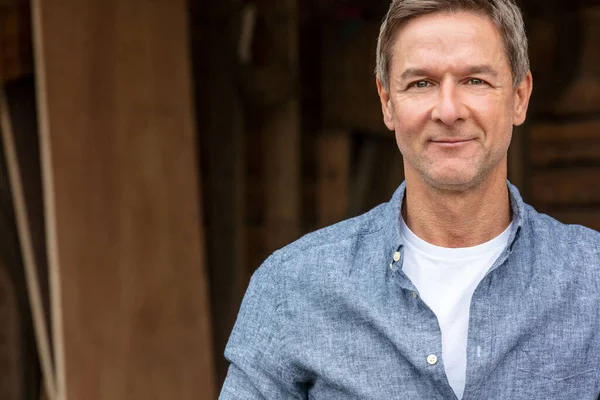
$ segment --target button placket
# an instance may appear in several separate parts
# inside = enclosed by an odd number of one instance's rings
[[[395,271],[395,264],[399,262],[401,259],[401,255],[400,251],[395,251],[392,257],[392,260],[390,264],[389,263],[389,267],[391,271]]]

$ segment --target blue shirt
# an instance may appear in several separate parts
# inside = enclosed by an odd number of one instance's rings
[[[402,271],[403,245],[399,230],[401,205],[406,189],[402,183],[391,200],[362,215],[307,235],[271,255],[253,275],[225,352],[231,365],[219,399],[315,399],[320,400],[347,399],[456,399],[444,372],[441,332],[435,315],[421,299],[416,288]],[[468,336],[466,382],[463,399],[506,400],[560,399],[571,400],[596,400],[600,393],[600,233],[578,225],[564,225],[524,204],[516,188],[509,184],[513,225],[508,244],[474,292],[471,304]],[[402,255],[397,262],[393,259],[396,251]]]

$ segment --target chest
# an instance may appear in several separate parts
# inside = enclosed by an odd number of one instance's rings
[[[600,391],[600,313],[599,295],[573,277],[569,279],[562,277],[509,277],[499,269],[484,277],[473,293],[468,324],[466,385],[464,399],[504,399],[571,398],[595,400]],[[360,282],[338,282],[330,287],[307,293],[293,305],[298,317],[293,328],[297,335],[287,348],[290,357],[310,380],[310,398],[378,399],[397,398],[421,399],[454,398],[444,370],[441,330],[436,316],[422,299],[396,281],[389,280],[385,290],[364,290]],[[431,355],[435,355],[438,362],[430,363]]]

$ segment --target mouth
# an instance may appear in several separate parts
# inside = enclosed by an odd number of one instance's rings
[[[437,145],[448,146],[459,146],[465,144],[467,144],[474,141],[476,139],[463,139],[453,138],[449,138],[447,139],[441,139],[431,140],[430,142]]]

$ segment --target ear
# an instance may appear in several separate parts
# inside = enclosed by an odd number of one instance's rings
[[[533,83],[533,79],[530,70],[522,81],[517,88],[515,95],[515,108],[514,113],[513,124],[516,126],[523,124],[525,120],[529,102],[532,91]]]
[[[395,127],[393,121],[393,109],[392,104],[390,98],[389,90],[384,88],[378,77],[376,79],[376,83],[379,96],[381,103],[383,115],[383,119],[386,126],[389,130],[394,131]]]

